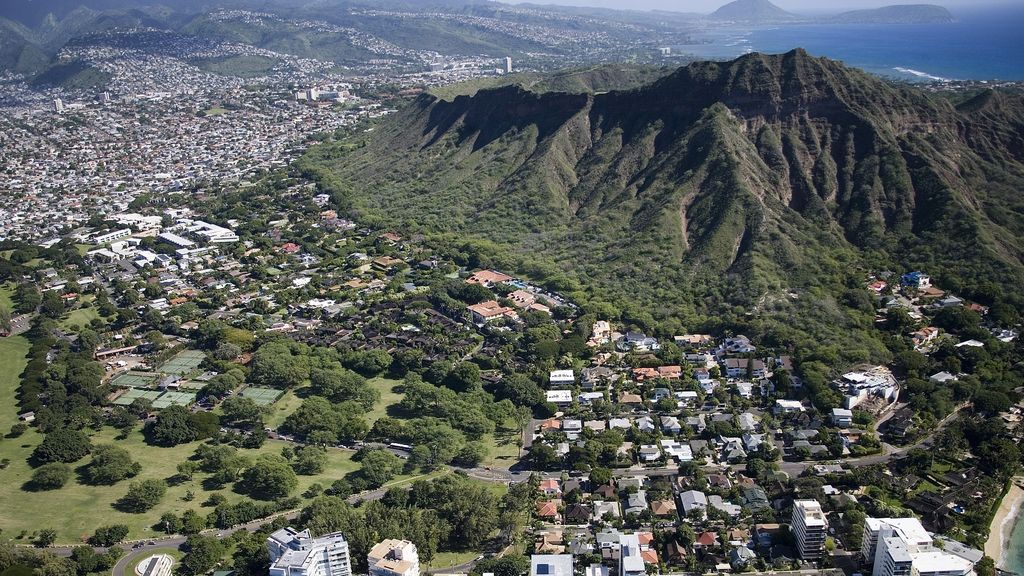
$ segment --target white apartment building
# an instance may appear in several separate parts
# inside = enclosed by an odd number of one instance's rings
[[[369,576],[419,576],[420,571],[416,546],[407,540],[386,539],[373,547],[367,555]]]
[[[619,576],[644,576],[646,573],[645,565],[641,553],[638,535],[634,534],[622,534],[619,541],[620,547],[620,565]]]
[[[314,539],[308,530],[298,531],[289,527],[275,531],[268,537],[267,544],[270,561],[269,576],[352,576],[348,544],[342,533],[333,533]]]
[[[95,236],[94,241],[97,245],[128,237],[132,233],[131,229],[121,229]]]
[[[827,522],[825,515],[817,501],[813,500],[795,500],[793,506],[791,526],[801,560],[817,560],[821,558],[826,536]]]
[[[872,576],[974,576],[973,562],[957,555],[952,554],[934,546],[932,537],[916,518],[867,518],[865,522],[861,553],[866,563],[873,565]]]

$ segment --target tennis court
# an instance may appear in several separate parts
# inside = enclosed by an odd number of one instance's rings
[[[144,374],[128,372],[117,376],[111,381],[111,385],[118,387],[141,388],[150,388],[156,383],[158,376],[154,374]]]
[[[168,374],[182,375],[196,370],[202,363],[205,358],[205,353],[195,350],[186,350],[179,353],[159,366],[157,371]]]
[[[158,391],[154,390],[145,390],[137,388],[132,388],[117,398],[113,403],[116,405],[130,405],[135,399],[144,399],[155,403],[156,399],[162,394]]]
[[[182,392],[175,392],[170,391],[166,392],[153,402],[152,407],[155,409],[160,409],[168,407],[172,405],[188,406],[195,402],[195,394]]]
[[[281,395],[283,391],[275,389],[256,387],[248,387],[241,391],[241,396],[252,400],[259,405],[269,405],[274,403]]]

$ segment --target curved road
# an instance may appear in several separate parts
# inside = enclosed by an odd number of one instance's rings
[[[178,548],[185,543],[186,537],[178,535],[117,544],[128,553],[120,558],[112,570],[112,576],[135,576],[126,573],[127,567],[135,561],[151,554],[156,550],[166,548]],[[844,466],[867,466],[886,462],[895,457],[901,457],[913,449],[931,446],[936,434],[958,417],[963,406],[961,406],[937,424],[931,433],[913,444],[898,448],[882,442],[882,453],[870,456],[839,460]],[[486,468],[451,468],[456,471],[462,472],[473,478],[484,481],[503,483],[526,481],[534,472],[529,470],[493,470]],[[202,534],[225,538],[240,530],[254,532],[262,526],[282,516],[293,520],[298,514],[298,510],[291,510],[245,524],[225,529],[205,529]],[[643,475],[648,476],[664,476],[678,473],[677,467],[638,469],[617,469],[612,472],[617,476]],[[782,461],[779,469],[793,476],[797,476],[820,461],[802,461],[792,462]],[[350,496],[347,501],[353,504],[361,500],[378,500],[386,493],[388,485],[379,489]],[[71,546],[47,547],[50,552],[68,558],[75,547]],[[449,572],[469,572],[476,560],[448,568]],[[539,474],[545,477],[560,477],[562,471]],[[732,469],[744,470],[745,465],[732,465]],[[104,553],[108,548],[96,547],[95,552]],[[704,468],[720,469],[722,466],[710,465]]]

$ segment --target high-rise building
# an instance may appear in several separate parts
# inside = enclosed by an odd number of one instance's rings
[[[58,98],[53,101],[54,111],[57,113],[62,113],[64,110],[64,105],[62,99]]]
[[[110,94],[109,92],[103,92],[101,95],[101,102],[102,104],[106,104],[110,103],[111,99]]]
[[[270,561],[269,576],[352,576],[348,544],[342,533],[333,533],[314,539],[308,530],[298,531],[289,527],[275,531],[268,537],[267,544]]]
[[[825,515],[817,501],[813,500],[795,500],[793,506],[791,526],[801,559],[808,560],[817,560],[821,558],[826,536],[827,522]]]
[[[505,60],[505,72],[508,73],[512,73],[513,71],[512,62],[512,58],[510,57],[506,57]]]
[[[864,562],[873,566],[872,576],[969,576],[973,574],[974,563],[960,555],[953,554],[934,546],[932,537],[916,518],[866,518],[864,528],[861,552]]]
[[[370,576],[419,576],[418,552],[415,545],[409,541],[393,539],[387,539],[373,546],[367,557]]]

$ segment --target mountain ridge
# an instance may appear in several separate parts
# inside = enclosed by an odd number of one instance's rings
[[[779,56],[749,55],[729,63],[697,62],[639,89],[598,94],[532,93],[518,85],[489,89],[447,101],[425,94],[355,147],[314,149],[300,165],[357,214],[422,231],[480,238],[528,257],[543,257],[586,280],[677,311],[704,308],[703,298],[729,290],[728,301],[752,307],[767,295],[813,288],[822,276],[842,274],[837,257],[859,261],[865,254],[885,254],[890,262],[944,270],[943,278],[960,287],[1021,280],[1024,221],[1018,185],[1024,184],[1024,146],[1021,142],[1021,95],[979,96],[958,106],[913,88],[888,84],[863,72],[798,50]]]

